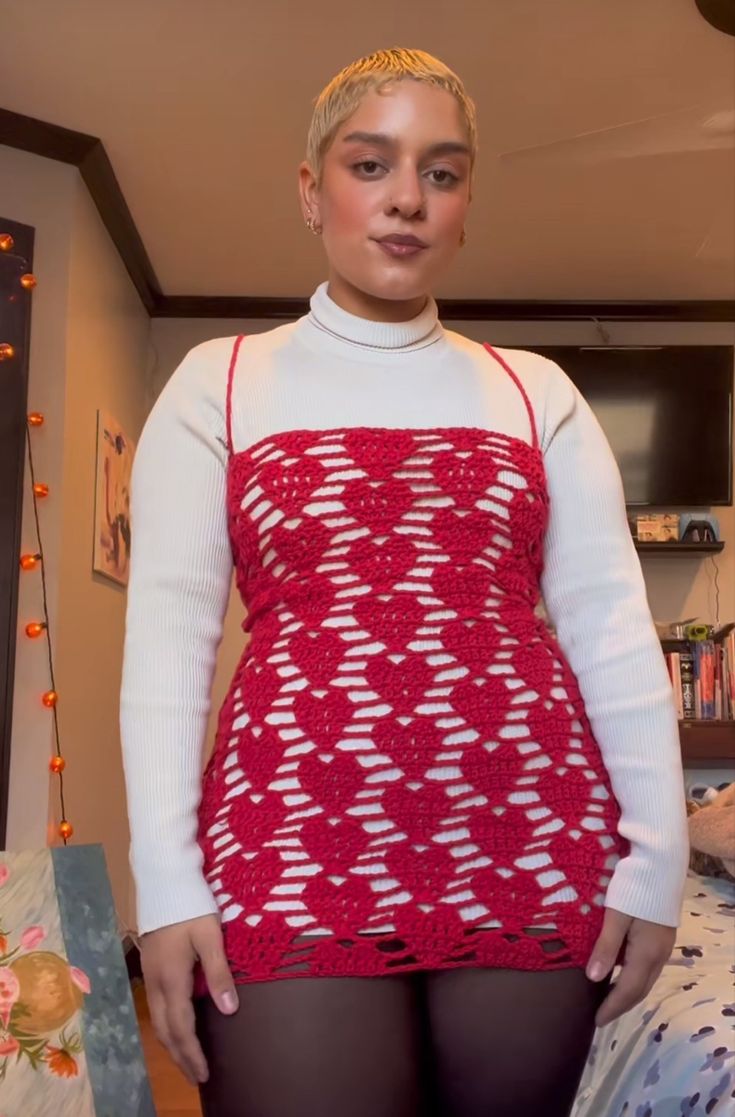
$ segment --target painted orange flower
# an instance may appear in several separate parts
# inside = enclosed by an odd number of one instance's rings
[[[59,1078],[72,1078],[78,1076],[79,1072],[79,1068],[77,1062],[65,1048],[58,1048],[48,1045],[46,1053],[46,1060],[50,1071]]]

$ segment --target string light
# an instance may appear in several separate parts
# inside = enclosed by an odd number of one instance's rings
[[[66,763],[61,753],[57,709],[59,698],[56,688],[51,638],[49,628],[48,602],[43,548],[38,506],[39,501],[49,496],[49,486],[36,481],[31,434],[44,425],[44,416],[39,412],[32,412],[27,415],[27,436],[26,440],[29,470],[33,496],[33,506],[37,545],[37,552],[22,555],[20,559],[21,566],[25,571],[40,570],[44,620],[31,622],[26,627],[26,634],[35,640],[45,632],[50,681],[50,687],[41,697],[42,706],[52,711],[55,753],[49,760],[49,769],[58,779],[60,814],[61,820],[57,832],[65,846],[73,836],[74,830],[66,815],[63,775]],[[20,280],[28,290],[36,286],[35,278],[29,273]]]
[[[42,706],[52,711],[55,753],[49,760],[50,771],[58,777],[59,797],[61,822],[58,827],[58,834],[65,846],[74,834],[73,827],[66,816],[63,776],[66,763],[61,753],[57,709],[59,697],[56,691],[52,647],[49,625],[48,600],[38,502],[49,496],[49,485],[36,481],[31,434],[45,424],[43,413],[32,411],[27,416],[27,434],[26,441],[29,471],[32,489],[34,519],[36,532],[37,550],[20,556],[20,566],[23,571],[30,572],[38,568],[40,572],[43,601],[43,621],[32,621],[25,626],[25,633],[29,639],[37,640],[45,633],[49,668],[50,688],[41,695]],[[21,288],[31,292],[37,287],[37,279],[29,269],[20,276]],[[0,251],[11,252],[15,246],[13,237],[7,233],[0,233]],[[0,360],[11,360],[15,355],[15,348],[9,343],[0,343]],[[28,262],[24,260],[23,265],[28,268]]]
[[[8,252],[12,251],[15,245],[13,237],[7,233],[0,233],[0,251],[4,251]]]

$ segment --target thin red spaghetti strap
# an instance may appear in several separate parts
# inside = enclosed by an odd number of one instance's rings
[[[509,375],[523,397],[529,418],[532,436],[532,446],[538,450],[539,444],[536,423],[533,409],[527,394],[520,380],[517,375],[500,355],[486,342],[483,346],[488,352],[504,369]]]
[[[246,335],[239,335],[236,339],[233,348],[228,372],[226,398],[226,416],[227,450],[231,456],[233,452],[232,429],[232,393],[234,374],[237,362],[240,346]]]

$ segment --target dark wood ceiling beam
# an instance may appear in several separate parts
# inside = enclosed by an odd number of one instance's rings
[[[693,322],[735,322],[735,301],[722,300],[700,301],[581,302],[518,300],[448,300],[439,300],[440,317],[445,321],[599,321],[635,322],[646,321]],[[308,311],[309,300],[305,298],[281,298],[238,296],[164,296],[157,304],[154,316],[172,318],[271,319],[289,320],[297,318]]]
[[[96,137],[68,129],[0,108],[0,143],[41,156],[74,165],[78,168],[108,232],[148,313],[153,315],[162,294],[156,275],[102,142]]]

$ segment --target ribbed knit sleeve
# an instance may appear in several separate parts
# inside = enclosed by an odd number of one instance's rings
[[[688,844],[678,729],[669,676],[647,602],[644,581],[628,525],[619,471],[606,439],[591,409],[561,370],[552,365],[542,440],[550,495],[550,520],[545,543],[545,569],[542,581],[543,598],[561,646],[577,678],[589,718],[622,811],[620,833],[630,842],[630,854],[618,863],[607,893],[606,906],[639,918],[675,927],[678,923],[688,858]]]
[[[232,560],[226,518],[225,375],[231,340],[223,339],[194,349],[170,379],[145,425],[135,459],[132,482],[132,549],[121,703],[121,728],[132,840],[131,861],[138,892],[138,928],[141,933],[218,910],[201,870],[202,858],[196,836],[202,758],[215,660],[231,583]]]

